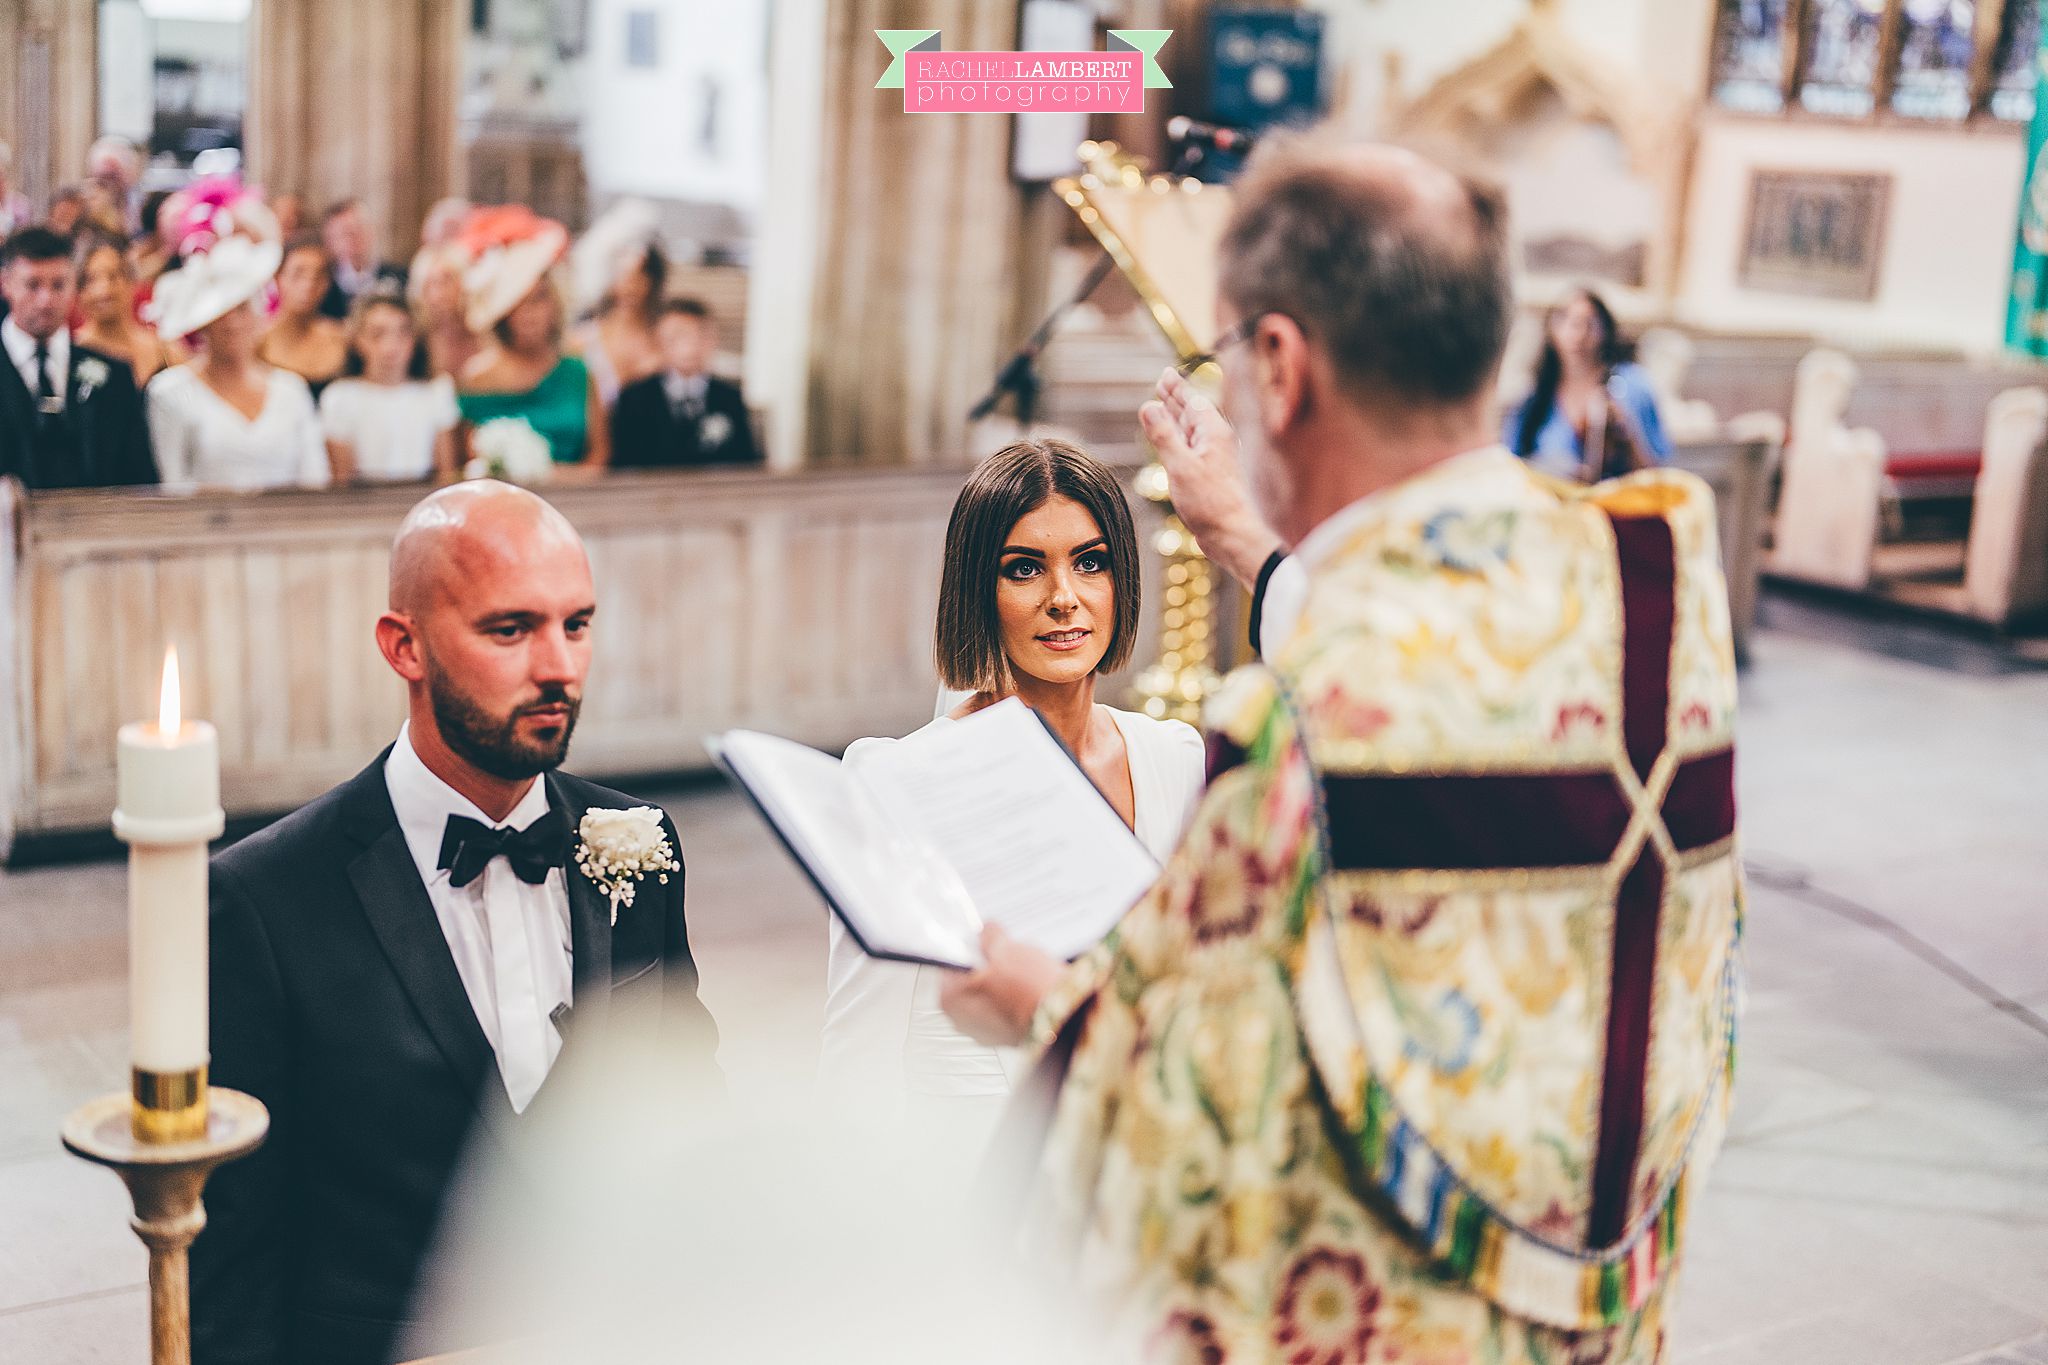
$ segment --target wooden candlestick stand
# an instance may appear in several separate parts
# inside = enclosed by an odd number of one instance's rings
[[[144,1143],[133,1135],[133,1098],[126,1092],[108,1094],[82,1105],[67,1118],[62,1134],[65,1147],[80,1158],[114,1169],[128,1186],[135,1212],[130,1226],[149,1249],[151,1365],[191,1365],[188,1248],[206,1221],[200,1193],[214,1168],[253,1152],[267,1136],[269,1117],[264,1104],[245,1093],[216,1087],[208,1091],[208,1125],[204,1137],[182,1142]]]

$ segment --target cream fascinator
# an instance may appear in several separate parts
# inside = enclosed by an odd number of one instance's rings
[[[623,267],[642,258],[649,247],[660,239],[654,206],[638,198],[626,198],[615,203],[577,239],[570,252],[571,276],[578,314],[594,311],[603,301]]]
[[[263,293],[275,275],[283,258],[276,219],[255,191],[247,189],[233,176],[202,177],[178,193],[177,265],[156,280],[145,315],[161,336],[171,339],[186,337]]]
[[[561,257],[569,236],[561,223],[540,217],[521,204],[473,209],[455,240],[470,261],[464,272],[465,322],[472,332],[483,333],[500,321],[544,278]]]

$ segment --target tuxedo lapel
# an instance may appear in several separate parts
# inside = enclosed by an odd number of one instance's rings
[[[10,470],[6,459],[0,459],[0,473],[11,472],[26,476],[32,463],[38,420],[34,398],[9,354],[0,347],[0,430],[0,446],[12,446],[17,452],[18,468]]]
[[[362,846],[347,871],[364,913],[393,970],[460,1085],[468,1089],[481,1118],[496,1126],[513,1116],[503,1085],[497,1083],[496,1056],[474,1012],[435,912],[391,805],[381,759],[351,782],[345,798],[346,829]]]
[[[570,1027],[578,1032],[596,1032],[607,1014],[612,977],[612,924],[609,898],[578,868],[573,851],[580,838],[576,831],[588,804],[575,794],[559,773],[546,774],[550,805],[564,815],[571,832],[571,853],[563,869],[571,920],[574,995]]]

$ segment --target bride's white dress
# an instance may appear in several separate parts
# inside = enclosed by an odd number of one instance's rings
[[[901,1118],[953,1150],[979,1153],[1017,1079],[1015,1054],[978,1044],[955,1028],[937,1003],[944,969],[874,959],[864,954],[835,916],[829,919],[828,990],[819,1075],[829,1101],[868,1117]],[[1192,726],[1107,707],[1125,739],[1132,775],[1136,837],[1162,863],[1175,847],[1203,791],[1203,742]],[[862,739],[848,749],[844,761],[857,767],[863,754],[900,740]],[[943,715],[917,734],[957,723]]]

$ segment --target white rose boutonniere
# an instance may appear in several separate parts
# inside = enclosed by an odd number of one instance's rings
[[[731,435],[731,419],[722,413],[709,413],[700,420],[698,434],[700,445],[709,448],[713,448],[723,445]]]
[[[620,907],[632,905],[638,883],[649,873],[656,874],[661,884],[667,884],[669,872],[681,869],[664,831],[660,809],[642,806],[625,809],[592,808],[584,813],[579,823],[576,862],[579,870],[609,896],[612,925],[616,925]]]
[[[96,357],[87,356],[80,359],[75,368],[75,376],[77,387],[77,401],[84,402],[96,388],[106,382],[109,372],[106,365]]]

